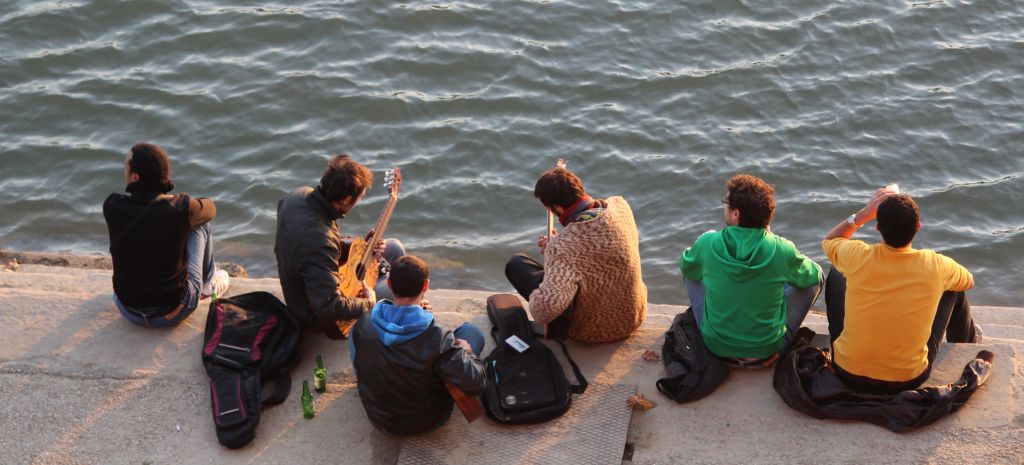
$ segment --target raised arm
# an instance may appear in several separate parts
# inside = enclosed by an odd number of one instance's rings
[[[840,237],[847,239],[852,237],[853,233],[865,224],[873,220],[877,217],[877,211],[880,204],[887,198],[895,193],[884,188],[877,189],[869,202],[862,209],[852,216],[853,221],[851,223],[850,218],[842,220],[828,232],[824,239],[828,240]]]

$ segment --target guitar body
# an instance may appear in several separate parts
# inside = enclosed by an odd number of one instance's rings
[[[360,238],[355,238],[349,248],[349,258],[345,263],[340,264],[338,272],[339,284],[338,289],[342,296],[351,297],[356,296],[362,288],[362,281],[365,281],[368,287],[373,288],[377,283],[379,276],[379,268],[375,259],[373,265],[364,270],[361,262],[359,258],[366,254],[369,248],[369,244],[364,240]]]
[[[341,295],[347,297],[355,297],[362,290],[362,283],[364,280],[369,288],[375,288],[379,275],[379,268],[376,261],[366,270],[359,259],[368,252],[369,244],[361,238],[355,238],[349,247],[348,260],[339,266],[338,275],[339,283],[338,290]],[[336,323],[343,335],[347,338],[357,320],[337,321]]]
[[[451,382],[445,381],[444,384],[456,405],[469,423],[471,423],[481,417],[485,414],[480,397],[469,396]]]

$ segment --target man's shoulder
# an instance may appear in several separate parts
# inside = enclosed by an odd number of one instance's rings
[[[313,189],[307,186],[302,187],[299,187],[285,193],[281,200],[284,205],[291,207],[297,205],[305,205],[305,199]]]
[[[779,248],[791,254],[798,254],[799,251],[794,242],[782,236],[774,234],[769,234],[768,237],[773,238],[776,242]]]
[[[128,196],[118,193],[112,193],[107,196],[103,202],[103,210],[105,211],[112,206],[120,202],[123,202]]]

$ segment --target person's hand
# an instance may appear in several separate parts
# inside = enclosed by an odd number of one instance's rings
[[[458,347],[460,347],[466,351],[472,353],[474,353],[472,348],[468,341],[461,339],[456,339],[455,342]]]
[[[606,199],[594,199],[592,204],[590,208],[604,208],[604,209],[608,208],[608,203]]]
[[[428,299],[423,299],[420,303],[420,305],[424,310],[429,311],[433,311],[433,309],[431,304]]]
[[[367,285],[365,281],[361,281],[361,288],[356,297],[359,298],[365,298],[369,300],[374,303],[376,302],[376,297],[375,290]]]
[[[864,208],[857,213],[857,219],[861,225],[874,220],[877,216],[877,211],[880,204],[889,197],[897,194],[884,188],[878,188],[875,192]]]
[[[382,256],[386,249],[386,243],[383,239],[376,244],[375,245],[373,249],[374,254],[378,256]]]
[[[539,236],[537,244],[540,249],[541,253],[543,253],[545,249],[548,242],[548,236],[546,235]],[[557,231],[552,230],[551,237],[557,236]]]

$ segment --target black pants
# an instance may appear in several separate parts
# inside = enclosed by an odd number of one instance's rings
[[[542,264],[525,254],[520,253],[513,256],[507,263],[505,269],[506,277],[520,295],[525,299],[529,300],[529,296],[540,286],[544,277],[544,268]],[[565,339],[568,335],[572,305],[547,325],[545,337],[555,339]]]
[[[834,364],[837,375],[850,386],[856,389],[877,392],[894,393],[920,386],[928,378],[941,341],[944,333],[948,342],[959,343],[971,343],[976,341],[977,336],[970,307],[965,292],[946,291],[941,295],[927,345],[928,368],[917,378],[903,382],[884,381],[856,375],[845,371],[839,366]],[[846,277],[833,267],[826,279],[825,298],[830,340],[833,345],[842,332],[844,327],[845,309]]]

